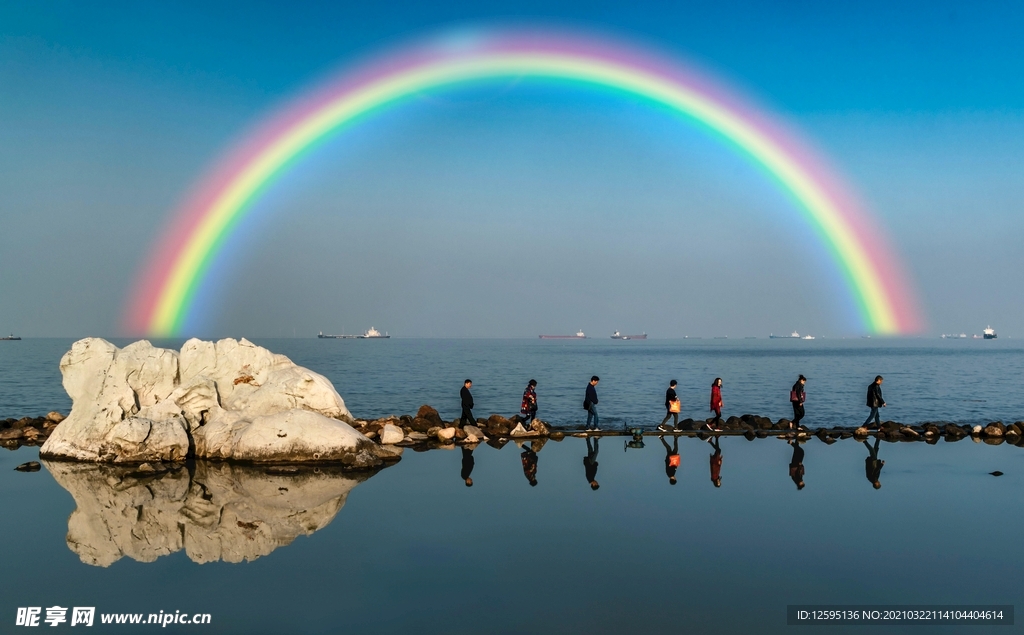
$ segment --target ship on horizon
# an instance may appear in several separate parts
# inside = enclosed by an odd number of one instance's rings
[[[800,335],[797,331],[793,331],[790,335],[778,335],[770,334],[769,339],[801,339]]]
[[[539,339],[587,339],[585,334],[581,329],[574,335],[539,335]]]
[[[638,335],[622,335],[619,331],[615,331],[613,335],[611,335],[611,339],[620,340],[646,340],[647,336],[646,331]]]
[[[983,339],[989,340],[990,339],[997,339],[997,334],[991,326],[989,326],[983,330]]]
[[[4,337],[0,337],[0,341],[20,341],[22,338],[19,336],[14,336],[13,333],[8,336]]]
[[[390,335],[386,332],[382,334],[373,327],[371,326],[369,330],[365,331],[362,335],[351,334],[329,335],[331,334],[325,335],[322,331],[317,335],[318,339],[389,339]]]

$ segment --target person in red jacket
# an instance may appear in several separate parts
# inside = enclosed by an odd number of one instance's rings
[[[723,406],[723,401],[721,393],[722,383],[722,378],[716,378],[711,386],[710,410],[716,414],[714,429],[720,429],[721,413]],[[707,427],[711,428],[710,423]]]

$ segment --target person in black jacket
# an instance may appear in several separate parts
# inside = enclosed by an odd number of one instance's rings
[[[794,413],[794,417],[791,424],[791,428],[799,428],[800,422],[805,414],[804,408],[805,396],[805,391],[804,387],[807,380],[803,375],[800,375],[797,381],[793,386],[791,390],[790,398]]]
[[[589,435],[586,440],[588,452],[587,456],[583,460],[585,468],[585,476],[590,485],[591,489],[596,491],[599,487],[596,477],[598,466],[597,458],[599,450],[599,438],[595,437],[593,440],[593,447],[591,447],[591,440]]]
[[[867,427],[874,418],[875,427],[880,426],[879,408],[884,407],[887,405],[882,396],[881,387],[883,381],[883,377],[879,375],[875,379],[873,383],[868,386],[866,404],[871,410],[863,425]]]
[[[462,412],[459,423],[461,428],[467,424],[471,425],[476,425],[476,421],[473,415],[472,410],[475,404],[470,389],[472,386],[472,380],[466,379],[463,387],[460,392]]]
[[[591,379],[586,389],[586,394],[584,403],[584,407],[588,413],[585,429],[599,431],[599,421],[597,408],[598,400],[596,390],[596,386],[600,381],[599,377],[595,375]],[[593,428],[591,428],[591,422],[593,422]]]
[[[677,381],[673,379],[670,382],[669,388],[666,390],[665,403],[667,414],[659,426],[662,431],[670,430],[675,428],[667,428],[666,424],[670,417],[673,418],[673,426],[678,427],[678,405],[676,411],[672,410],[673,404],[677,403],[678,399],[676,391]]]

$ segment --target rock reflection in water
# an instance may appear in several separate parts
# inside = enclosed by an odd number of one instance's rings
[[[45,461],[45,465],[57,482],[71,494],[77,506],[68,519],[67,545],[84,563],[106,567],[126,556],[140,562],[150,562],[183,549],[191,560],[198,563],[222,561],[233,563],[254,560],[292,542],[297,536],[309,535],[328,525],[342,508],[350,491],[376,472],[352,472],[330,467],[258,467],[216,462],[199,462],[189,467],[159,468]]]

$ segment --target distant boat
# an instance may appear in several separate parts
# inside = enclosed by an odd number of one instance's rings
[[[386,333],[382,334],[373,327],[372,327],[362,335],[357,336],[358,339],[389,339],[390,335]]]
[[[0,341],[20,341],[22,338],[19,336],[14,336],[13,334],[9,334],[11,335],[4,337],[0,337]]]
[[[611,338],[611,339],[622,340],[647,340],[647,335],[645,332],[639,335],[622,335],[619,331],[615,331]]]
[[[815,340],[815,337],[812,335],[806,335],[802,337],[799,339],[806,340]]]
[[[788,335],[778,335],[770,334],[770,339],[801,339],[801,335],[795,331]]]
[[[945,334],[941,335],[941,338],[946,339],[967,339],[968,336],[964,333],[959,334]]]
[[[539,339],[587,339],[585,334],[581,329],[574,335],[539,335]]]
[[[995,331],[989,326],[983,330],[983,338],[987,340],[992,339],[996,339],[997,335]]]
[[[318,335],[318,339],[355,339],[360,336],[354,335],[326,335],[321,331]]]

